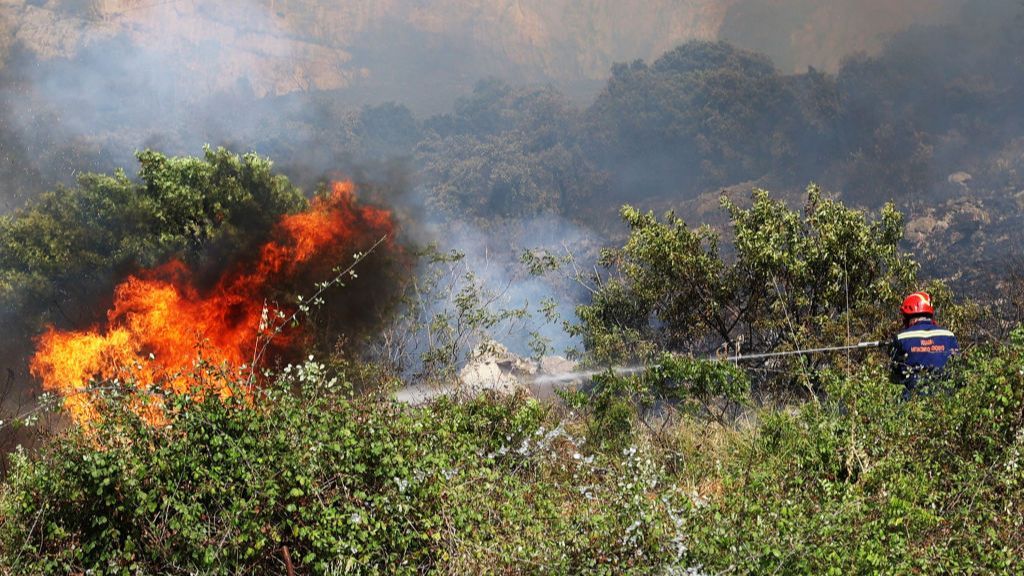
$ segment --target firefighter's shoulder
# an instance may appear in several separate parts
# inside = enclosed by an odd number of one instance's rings
[[[931,328],[927,329],[912,329],[903,331],[897,334],[897,339],[902,340],[916,338],[920,338],[955,337],[955,336],[951,331],[940,328]]]

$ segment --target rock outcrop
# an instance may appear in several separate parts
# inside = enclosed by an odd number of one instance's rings
[[[488,341],[480,344],[474,349],[468,362],[459,372],[457,385],[448,388],[419,386],[409,387],[399,391],[396,395],[396,400],[414,404],[425,402],[440,395],[449,394],[465,397],[472,397],[487,393],[506,395],[524,393],[543,398],[552,396],[554,390],[582,385],[587,375],[576,372],[577,368],[575,363],[561,356],[546,356],[538,361],[513,354],[503,344],[493,341]]]
[[[543,397],[550,396],[556,388],[564,388],[582,385],[585,378],[577,373],[577,364],[561,356],[545,356],[538,361],[516,355],[499,343],[489,340],[476,348],[470,360],[459,373],[463,391],[471,395],[476,395],[488,390],[503,394],[513,394],[521,391]]]
[[[491,341],[480,344],[473,352],[471,359],[459,372],[459,378],[462,384],[463,391],[470,395],[476,395],[488,390],[503,394],[512,394],[521,390],[526,390],[525,381],[537,373],[537,364],[512,353],[499,343]]]

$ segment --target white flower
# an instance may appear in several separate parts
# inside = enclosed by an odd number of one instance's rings
[[[397,477],[392,478],[398,487],[400,493],[404,493],[408,485],[408,481]]]

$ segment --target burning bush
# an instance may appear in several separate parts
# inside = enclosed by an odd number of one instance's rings
[[[93,379],[122,381],[142,389],[158,388],[177,392],[216,392],[223,396],[231,394],[225,383],[208,390],[209,380],[197,381],[184,376],[199,358],[228,367],[252,382],[268,345],[286,346],[301,336],[296,331],[281,332],[280,321],[293,316],[293,307],[267,300],[275,295],[275,287],[291,285],[307,271],[344,262],[392,232],[391,214],[383,210],[356,205],[352,183],[334,183],[328,195],[315,198],[307,211],[284,216],[273,228],[270,240],[258,248],[256,256],[226,268],[210,287],[203,287],[195,270],[177,260],[132,276],[116,287],[113,305],[103,326],[83,331],[64,331],[51,327],[42,335],[31,363],[32,373],[41,380],[45,389],[61,393],[72,416],[80,422],[91,420],[94,402],[86,390]]]
[[[270,160],[251,154],[240,156],[223,149],[207,149],[203,157],[171,157],[149,150],[139,153],[139,180],[133,180],[124,172],[80,175],[76,188],[60,188],[44,195],[17,212],[0,217],[0,298],[6,310],[16,313],[28,331],[47,323],[81,329],[101,320],[104,308],[96,302],[108,302],[112,287],[128,271],[142,267],[155,267],[174,255],[192,266],[218,264],[264,238],[281,216],[306,209],[307,203],[301,192],[284,177],[273,172]]]

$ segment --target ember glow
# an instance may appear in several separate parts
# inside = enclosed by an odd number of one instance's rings
[[[114,302],[104,326],[85,331],[60,331],[51,327],[39,338],[30,369],[47,390],[60,393],[73,419],[85,424],[96,416],[94,398],[86,391],[91,381],[117,381],[149,391],[231,394],[226,379],[196,376],[195,364],[200,358],[237,376],[246,376],[273,331],[275,316],[293,312],[266,301],[273,288],[291,283],[305,273],[351,263],[354,251],[364,250],[393,229],[389,211],[356,204],[352,183],[335,182],[328,196],[315,198],[306,212],[282,217],[272,232],[271,240],[261,246],[256,257],[226,270],[210,288],[199,288],[194,271],[177,259],[129,278],[115,288]],[[273,337],[274,347],[281,348],[293,343],[302,334],[289,328]],[[159,410],[150,407],[145,417],[159,422]]]

